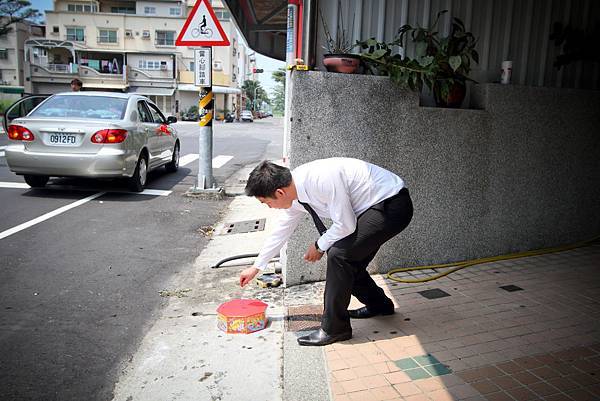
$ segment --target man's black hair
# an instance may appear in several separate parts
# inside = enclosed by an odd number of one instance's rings
[[[273,198],[277,189],[286,187],[290,185],[292,181],[292,176],[290,171],[288,168],[280,166],[269,161],[262,161],[250,174],[245,189],[246,195],[256,197],[269,197]]]
[[[82,81],[76,78],[75,78],[71,80],[70,84],[73,84],[77,86],[83,86],[83,85]]]

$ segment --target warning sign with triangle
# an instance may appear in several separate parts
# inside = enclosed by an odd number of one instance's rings
[[[176,46],[229,46],[230,43],[208,0],[198,0],[194,6],[176,40]]]

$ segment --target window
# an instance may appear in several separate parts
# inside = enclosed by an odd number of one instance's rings
[[[117,43],[117,31],[115,30],[100,29],[99,31],[98,42],[101,43]]]
[[[0,59],[8,59],[8,50],[6,49],[0,49]]]
[[[156,14],[156,7],[151,7],[147,6],[145,7],[144,8],[144,13],[147,14]]]
[[[59,32],[59,26],[53,26],[53,33],[58,34]]]
[[[114,7],[111,7],[111,13],[128,14],[135,14],[136,12],[135,8],[129,7],[120,6],[116,7],[112,6]]]
[[[230,13],[227,11],[215,11],[215,13],[216,17],[220,20],[226,20],[230,19]]]
[[[83,9],[85,10],[83,11],[88,13],[91,12],[91,6],[89,5],[84,5]]]
[[[67,27],[66,29],[67,33],[66,35],[66,39],[72,41],[84,41],[85,37],[84,33],[85,31],[83,27]]]
[[[38,108],[33,111],[32,115],[43,117],[56,117],[89,119],[90,118],[111,120],[123,118],[127,105],[127,99],[118,98],[103,96],[65,96],[58,95],[50,98],[46,101]]]
[[[180,16],[181,14],[181,9],[179,8],[170,8],[169,11],[171,16]]]
[[[142,122],[153,122],[153,120],[149,110],[145,102],[141,101],[138,101],[137,107],[141,123]]]
[[[155,45],[168,46],[174,46],[175,42],[175,31],[156,31],[155,41]]]
[[[83,4],[68,4],[67,9],[68,11],[73,12],[82,12],[85,10],[86,12],[90,12],[91,8],[90,5],[86,5],[85,8]]]
[[[166,120],[163,115],[158,108],[154,105],[150,103],[147,103],[148,106],[153,117],[155,123],[161,124],[165,124]]]
[[[189,71],[193,71],[191,72],[195,71],[195,62],[190,62],[189,67]]]
[[[139,60],[138,65],[139,69],[152,70],[160,70],[161,62],[161,61],[147,60]],[[163,61],[162,63],[165,63],[166,66],[166,62]]]

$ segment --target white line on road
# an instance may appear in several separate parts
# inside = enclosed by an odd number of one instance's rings
[[[6,149],[7,146],[0,146],[0,150],[2,150]]]
[[[4,151],[0,151],[0,157],[4,157],[5,156],[5,152]]]
[[[105,194],[105,192],[100,192],[62,207],[51,212],[45,214],[27,222],[19,225],[10,229],[0,232],[0,239],[3,239],[18,232],[37,224],[63,213],[71,209],[81,205],[101,196]]]
[[[31,187],[30,186],[24,183],[4,182],[0,182],[0,188],[11,188],[28,189]]]
[[[212,158],[212,168],[220,168],[232,159],[233,159],[233,156],[225,155],[220,155]],[[195,161],[199,158],[199,154],[188,154],[180,157],[180,166],[184,166],[191,163]]]
[[[184,166],[198,159],[199,155],[197,154],[186,154],[180,158],[179,164],[180,166]]]
[[[141,192],[137,193],[135,193],[133,194],[148,195],[167,196],[171,194],[172,192],[173,191],[166,190],[146,189]]]
[[[140,195],[167,196],[173,192],[169,190],[146,189],[141,192],[117,191],[104,191],[110,193],[122,193]],[[0,188],[30,189],[31,187],[25,183],[5,182],[0,182]],[[99,189],[88,188],[54,187],[50,186],[45,189],[49,189],[61,190],[63,189],[67,190],[90,191],[98,190]]]
[[[219,168],[226,164],[228,162],[233,158],[233,156],[221,155],[218,156],[212,159],[212,167],[215,168]]]

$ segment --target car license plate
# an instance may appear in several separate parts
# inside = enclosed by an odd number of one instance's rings
[[[59,146],[73,146],[77,144],[77,135],[71,134],[56,133],[52,133],[47,135],[47,141],[50,145]]]

